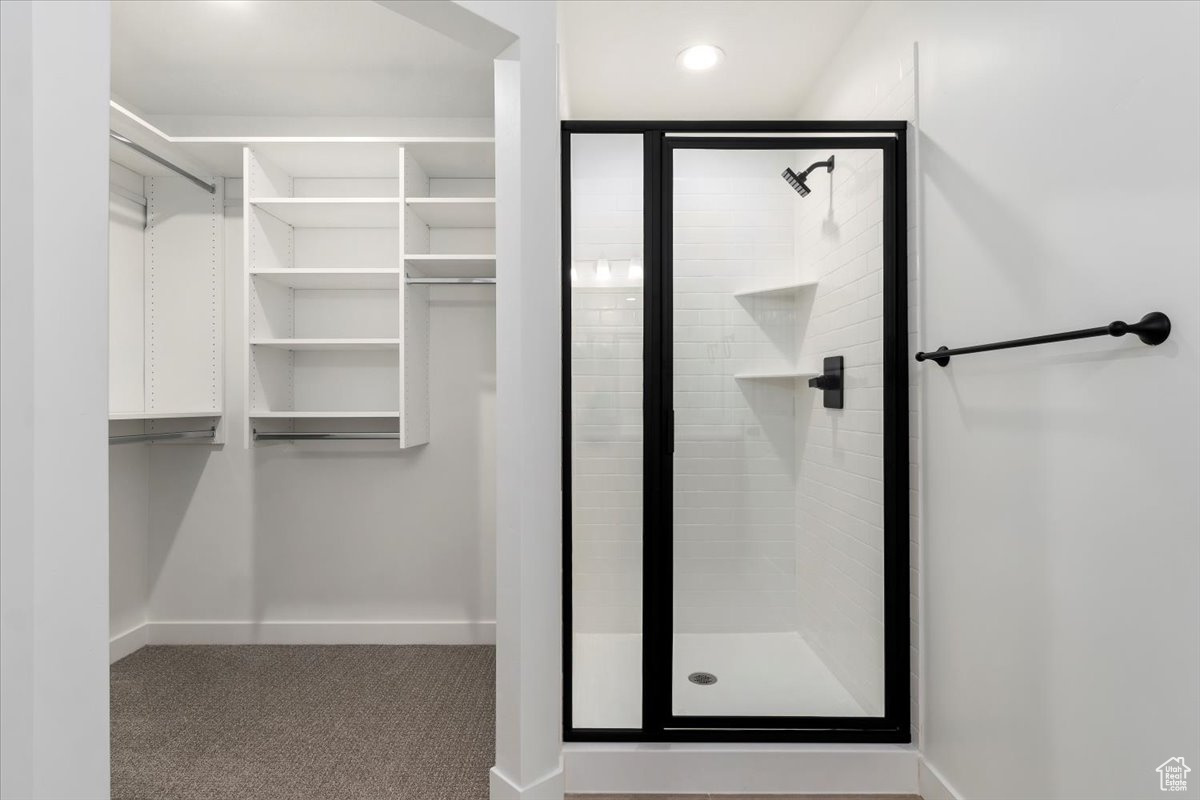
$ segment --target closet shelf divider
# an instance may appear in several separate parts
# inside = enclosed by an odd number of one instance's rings
[[[252,277],[296,289],[398,289],[402,271],[398,266],[385,268],[347,268],[343,269],[307,268],[288,268],[258,269],[249,271]]]
[[[398,338],[273,338],[269,339],[251,339],[250,344],[254,346],[275,348],[294,351],[337,350],[384,350],[398,348],[402,343],[402,339]]]
[[[489,228],[495,226],[495,197],[407,197],[406,202],[408,207],[420,219],[432,228]]]
[[[293,227],[306,228],[376,228],[397,227],[403,201],[397,197],[250,197],[247,202],[254,207],[260,209]]]

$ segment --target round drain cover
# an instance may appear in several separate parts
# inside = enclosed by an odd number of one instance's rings
[[[717,677],[711,673],[705,672],[695,672],[688,675],[688,680],[693,683],[700,685],[711,685],[717,683]]]

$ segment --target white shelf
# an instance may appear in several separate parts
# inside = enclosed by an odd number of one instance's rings
[[[410,209],[427,225],[438,228],[490,228],[495,226],[495,198],[459,197],[409,197],[406,201]]]
[[[490,277],[495,275],[496,259],[495,254],[408,254],[403,257],[404,263],[420,271],[423,276],[430,277]]]
[[[294,227],[309,228],[397,228],[401,222],[399,215],[401,200],[396,198],[362,197],[329,198],[307,197],[296,198],[284,197],[250,198],[249,203]]]
[[[802,371],[766,371],[762,372],[737,373],[733,377],[738,380],[772,380],[805,379],[815,377],[822,374],[818,372]]]
[[[250,339],[250,345],[255,346],[294,351],[347,350],[384,350],[398,348],[402,341],[398,338],[340,338],[298,339]]]
[[[109,421],[172,419],[221,417],[223,412],[215,410],[205,411],[182,411],[178,412],[158,411],[120,412],[109,413]]]
[[[817,286],[817,281],[805,281],[774,285],[738,291],[733,294],[734,297],[772,296],[776,295],[795,294],[807,289]]]
[[[295,268],[251,270],[250,276],[295,289],[398,289],[401,275],[401,268],[339,269]]]
[[[399,418],[400,413],[397,409],[392,411],[256,411],[249,414],[251,419],[366,419],[370,418],[385,419]]]

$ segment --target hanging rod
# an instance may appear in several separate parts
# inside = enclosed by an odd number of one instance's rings
[[[142,155],[171,170],[185,178],[211,194],[215,194],[216,188],[215,184],[209,183],[120,134],[110,130],[110,138],[124,144]]]
[[[338,440],[396,440],[400,438],[400,432],[261,432],[254,430],[253,434],[255,440],[323,440],[327,441]]]
[[[1115,321],[1107,325],[1098,327],[952,349],[943,346],[932,352],[918,352],[915,357],[918,362],[929,360],[943,367],[947,366],[951,356],[1014,348],[1109,335],[1116,337],[1132,334],[1137,335],[1144,344],[1157,346],[1168,339],[1171,329],[1170,319],[1164,314],[1156,311],[1147,314],[1138,322],[1131,324],[1121,321]]]
[[[497,282],[495,277],[412,277],[406,276],[406,283],[411,285],[418,284],[441,285],[461,285],[465,284],[482,285],[493,285]]]
[[[215,427],[204,430],[165,432],[157,432],[127,435],[121,435],[109,436],[109,445],[151,442],[171,440],[198,439],[215,439]]]

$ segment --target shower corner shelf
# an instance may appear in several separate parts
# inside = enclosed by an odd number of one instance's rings
[[[814,281],[799,281],[782,284],[770,285],[737,291],[733,293],[734,298],[749,297],[759,297],[789,295],[797,294],[802,291],[815,288],[819,282]]]
[[[785,370],[781,371],[767,371],[736,373],[733,377],[737,380],[777,380],[806,379],[819,376],[822,373],[814,371]]]

